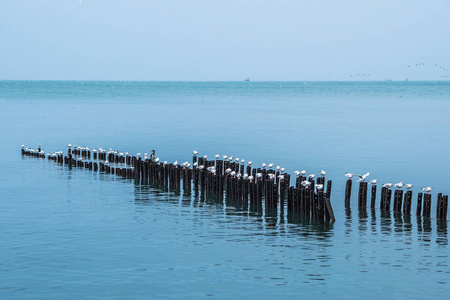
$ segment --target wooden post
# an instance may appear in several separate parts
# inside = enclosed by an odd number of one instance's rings
[[[374,183],[374,185],[372,185],[371,192],[371,208],[373,209],[375,208],[376,198],[376,191],[377,187]]]
[[[346,183],[345,194],[345,207],[351,206],[350,205],[351,192],[352,184],[352,180],[350,179],[348,179]]]

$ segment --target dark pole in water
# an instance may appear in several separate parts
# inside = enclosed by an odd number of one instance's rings
[[[375,208],[376,198],[376,191],[377,187],[376,184],[373,184],[371,190],[371,208],[373,209]]]
[[[346,183],[345,194],[345,207],[349,207],[350,205],[351,192],[352,184],[352,180],[350,179],[348,179]]]

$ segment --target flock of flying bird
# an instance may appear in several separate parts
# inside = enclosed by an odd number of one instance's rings
[[[414,186],[411,184],[403,184],[403,182],[399,182],[394,184],[392,183],[387,183],[383,184],[383,187],[390,189],[390,188],[395,187],[398,189],[400,189],[404,188],[408,190],[412,188]],[[346,171],[345,176],[350,180],[355,176],[359,177],[358,182],[365,182],[370,173],[368,172],[362,175],[357,174],[347,173]],[[423,192],[427,193],[431,192],[432,188],[433,187],[428,186],[428,187],[421,188]],[[375,179],[369,181],[368,184],[372,185],[376,185],[379,181]]]

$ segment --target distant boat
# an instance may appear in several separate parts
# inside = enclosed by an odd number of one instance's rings
[[[248,77],[246,77],[244,81],[250,81],[250,78]]]

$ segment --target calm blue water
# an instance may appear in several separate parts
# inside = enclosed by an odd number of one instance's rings
[[[436,192],[449,194],[448,153],[450,142],[450,84],[446,82],[179,82],[50,82],[0,81],[1,159],[0,168],[0,299],[92,299],[207,298],[232,299],[245,297],[254,299],[313,298],[359,299],[364,298],[415,299],[446,297],[449,291],[450,277],[448,236],[446,228],[437,227],[435,217]],[[191,160],[192,149],[211,156],[217,153],[252,160],[255,165],[265,162],[283,166],[290,172],[303,169],[316,174],[323,168],[333,183],[332,201],[337,221],[331,229],[322,232],[301,224],[279,223],[275,228],[266,226],[265,220],[242,212],[156,190],[115,176],[62,167],[45,160],[20,157],[20,144],[36,147],[40,142],[46,152],[65,150],[67,143],[145,153],[155,148],[161,160]],[[414,183],[413,215],[419,188],[430,185],[434,187],[431,221],[394,215],[382,216],[379,210],[358,212],[355,183],[351,211],[344,211],[345,171],[356,173],[370,172],[370,178],[382,182]]]

